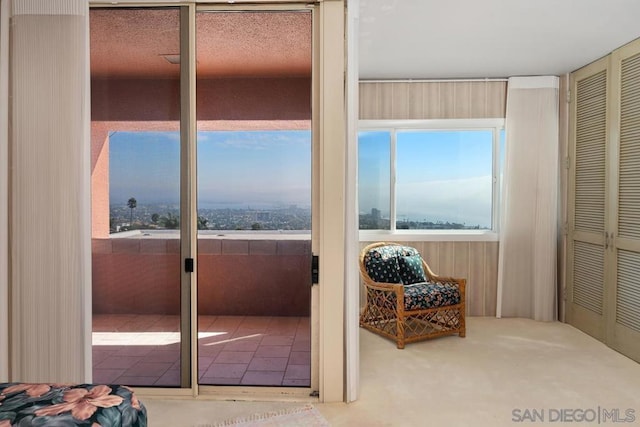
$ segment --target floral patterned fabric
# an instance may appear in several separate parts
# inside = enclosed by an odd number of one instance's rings
[[[399,256],[412,256],[417,255],[419,256],[420,254],[418,250],[412,247],[406,246],[395,246],[396,255]]]
[[[392,246],[383,246],[374,248],[367,253],[364,258],[364,264],[368,274],[375,282],[392,283],[401,283],[400,270],[397,258],[397,254],[396,247]]]
[[[400,269],[400,273],[403,284],[410,284],[424,282],[427,280],[422,263],[422,257],[417,253],[416,255],[406,256],[399,256],[398,261]]]
[[[78,385],[62,384],[40,384],[0,383],[0,427],[29,427],[42,426],[71,427],[79,426],[96,427],[147,427],[147,410],[127,386],[82,384]]]
[[[405,310],[415,310],[455,305],[460,303],[460,292],[457,287],[449,284],[435,283],[428,282],[422,265],[422,259],[418,250],[412,247],[397,245],[373,247],[365,256],[363,261],[368,274],[375,282],[394,283],[404,283],[405,303]]]
[[[376,282],[410,284],[427,281],[422,265],[422,259],[418,250],[408,246],[390,245],[373,248],[364,256],[364,264],[368,274]]]
[[[455,305],[460,303],[460,294],[459,289],[455,286],[444,284],[423,282],[425,283],[417,283],[404,286],[405,310],[415,310]]]

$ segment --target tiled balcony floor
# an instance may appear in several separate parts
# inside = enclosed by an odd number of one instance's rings
[[[310,386],[310,329],[308,317],[202,316],[198,316],[198,337],[198,376],[200,385],[293,386]],[[93,381],[100,383],[115,383],[134,386],[149,386],[170,387],[179,385],[179,316],[147,315],[93,315]]]

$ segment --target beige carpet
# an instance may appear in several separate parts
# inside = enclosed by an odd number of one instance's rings
[[[251,415],[247,417],[240,417],[224,421],[220,423],[203,425],[197,427],[257,427],[261,426],[294,427],[304,426],[311,427],[324,427],[330,425],[317,409],[311,405],[306,405],[302,407]]]
[[[360,395],[357,401],[350,403],[215,401],[211,400],[174,400],[146,397],[142,398],[148,410],[150,427],[191,427],[254,414],[296,408],[311,403],[333,427],[421,427],[425,426],[462,427],[514,427],[520,425],[578,426],[598,424],[581,422],[563,423],[548,420],[559,409],[579,409],[585,411],[603,408],[610,412],[617,410],[621,420],[626,419],[628,410],[634,410],[635,423],[621,423],[617,425],[637,425],[640,420],[640,365],[569,325],[556,322],[537,322],[525,319],[502,319],[470,317],[467,321],[467,338],[452,336],[409,345],[403,350],[397,350],[394,343],[364,330],[360,330]],[[546,420],[544,424],[531,422],[523,418],[527,411],[543,411]]]

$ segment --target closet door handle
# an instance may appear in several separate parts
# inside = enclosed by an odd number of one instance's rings
[[[609,245],[609,236],[608,232],[605,232],[605,240],[604,244],[605,252],[608,249]]]

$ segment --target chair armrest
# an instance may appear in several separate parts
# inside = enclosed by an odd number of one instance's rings
[[[423,260],[423,268],[427,277],[430,282],[434,282],[444,284],[449,284],[457,286],[462,294],[466,293],[465,292],[466,284],[466,278],[457,278],[446,276],[441,276],[434,273],[430,268],[427,263]]]

